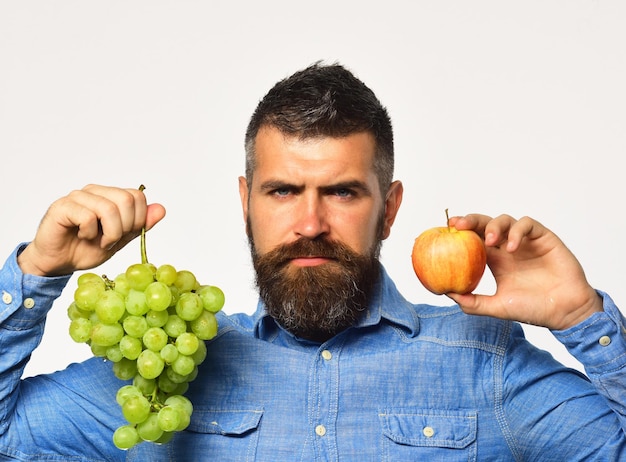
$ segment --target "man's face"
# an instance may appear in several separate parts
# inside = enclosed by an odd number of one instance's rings
[[[378,278],[378,254],[381,240],[387,237],[401,200],[402,188],[399,182],[393,183],[387,196],[383,198],[374,169],[375,141],[370,133],[359,133],[340,138],[321,137],[302,140],[284,135],[276,129],[263,127],[256,137],[256,167],[251,185],[242,177],[239,181],[240,192],[260,293],[269,311],[284,327],[301,336],[314,339],[325,339],[353,324],[366,306],[370,288]]]

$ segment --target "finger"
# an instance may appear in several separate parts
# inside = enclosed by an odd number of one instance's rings
[[[86,239],[100,239],[99,247],[108,249],[124,238],[128,241],[137,236],[145,224],[147,209],[145,196],[140,190],[115,188],[96,185],[89,185],[81,190],[70,193],[69,199],[80,212],[84,218],[81,222],[75,224],[79,227],[78,237]]]
[[[528,217],[523,217],[512,226],[508,234],[508,240],[506,248],[507,251],[512,252],[516,251],[519,247],[523,239],[527,238],[532,240],[537,238],[544,234],[546,230],[539,222]]]
[[[83,189],[104,202],[98,204],[99,208],[103,213],[110,212],[112,217],[119,216],[122,233],[139,232],[145,223],[147,208],[146,198],[143,192],[138,189],[127,189],[94,185],[89,185]],[[108,217],[104,214],[102,218]]]
[[[97,238],[101,231],[100,226],[99,217],[90,206],[86,205],[89,201],[82,197],[83,193],[79,191],[74,191],[67,196],[59,200],[52,204],[45,216],[40,227],[40,231],[45,234],[49,233],[49,224],[53,223],[67,229],[76,229],[76,234],[79,239],[91,240]]]
[[[489,247],[500,247],[507,244],[509,237],[509,232],[516,222],[514,218],[509,215],[503,214],[489,221],[485,228],[485,245]]]
[[[71,225],[77,227],[77,237],[80,239],[91,240],[100,239],[100,247],[107,248],[119,240],[124,233],[124,228],[120,211],[116,204],[107,198],[84,189],[71,192],[67,197],[64,206],[67,221],[66,226]]]
[[[472,230],[483,236],[485,227],[491,219],[489,216],[480,214],[474,214],[476,213],[463,216],[455,216],[450,218],[449,222],[450,226],[454,226],[457,230]]]

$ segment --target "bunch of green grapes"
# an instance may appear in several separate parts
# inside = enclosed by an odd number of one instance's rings
[[[89,344],[93,355],[111,360],[114,374],[123,381],[133,380],[131,384],[121,386],[115,397],[127,422],[113,433],[113,442],[119,449],[128,449],[143,441],[166,443],[175,432],[184,430],[188,426],[193,408],[192,403],[184,395],[190,382],[196,377],[198,368],[207,355],[205,342],[217,334],[217,323],[215,313],[224,306],[224,294],[217,286],[200,285],[192,271],[178,270],[172,265],[153,266],[145,257],[145,235],[142,234],[142,263],[133,264],[112,280],[88,271],[78,278],[73,301],[67,310],[70,319],[69,334],[75,342]]]

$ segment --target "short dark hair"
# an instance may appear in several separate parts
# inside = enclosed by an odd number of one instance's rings
[[[337,64],[327,65],[318,62],[276,83],[259,103],[250,120],[245,137],[246,161],[246,175],[250,186],[255,167],[255,139],[261,127],[267,126],[275,128],[285,134],[299,137],[303,139],[321,136],[342,137],[361,132],[369,132],[374,136],[376,143],[376,155],[374,166],[382,193],[386,192],[393,178],[394,160],[393,131],[389,115],[372,90],[342,65]]]

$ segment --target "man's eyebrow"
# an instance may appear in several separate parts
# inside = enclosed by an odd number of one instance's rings
[[[335,191],[344,189],[360,191],[363,195],[371,195],[372,193],[371,189],[365,182],[358,180],[347,180],[320,186],[319,189],[323,191]],[[263,182],[260,186],[260,190],[263,192],[269,192],[280,189],[289,189],[297,192],[303,190],[305,186],[300,184],[297,184],[282,180],[273,179]]]
[[[302,189],[303,187],[302,185],[298,185],[281,180],[267,180],[260,185],[260,191],[272,191],[278,189],[282,189],[286,188],[291,189]]]
[[[322,187],[322,189],[329,190],[337,190],[344,189],[357,190],[362,192],[363,194],[370,195],[372,194],[370,187],[364,182],[357,180],[351,180],[347,181],[343,181],[335,183],[330,184],[326,186]]]

